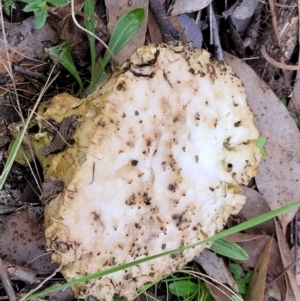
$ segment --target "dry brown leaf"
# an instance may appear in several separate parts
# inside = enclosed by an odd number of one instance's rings
[[[248,220],[255,217],[259,216],[270,211],[270,209],[266,201],[259,192],[253,189],[247,187],[243,187],[243,193],[247,196],[247,200],[242,209],[239,213],[238,216],[242,218],[242,220]],[[264,235],[273,235],[275,232],[275,225],[273,220],[269,220],[255,227],[252,227],[244,231],[249,234]]]
[[[270,237],[266,243],[263,249],[255,266],[253,274],[250,281],[245,299],[245,301],[264,301],[265,289],[266,277],[267,273],[268,265],[270,257],[270,253],[272,241],[272,237]]]
[[[173,1],[169,7],[168,12],[171,16],[175,16],[186,13],[190,13],[193,12],[198,11],[208,6],[212,1],[213,0],[188,0],[190,1],[182,0],[175,0],[177,1]]]
[[[7,30],[6,34],[10,59],[12,64],[18,62],[22,58],[27,57],[36,59],[41,58],[44,54],[45,41],[45,37],[47,37],[47,46],[51,46],[58,43],[58,39],[57,35],[55,31],[51,29],[47,22],[45,24],[41,29],[37,30],[35,28],[35,23],[33,15],[15,26]],[[8,63],[6,57],[6,49],[5,44],[1,40],[0,47],[0,55],[1,59],[0,64],[0,74],[6,74],[7,72],[4,66],[4,63],[7,67]]]
[[[28,211],[25,209],[8,216],[4,219],[2,227],[0,230],[0,257],[11,263],[31,268],[40,273],[52,273],[57,265],[51,264],[50,254],[47,254],[45,250],[45,238],[44,227],[41,222],[38,224],[34,222],[29,218]]]
[[[266,243],[271,237],[268,235],[256,235],[244,234],[240,233],[238,237],[230,236],[226,239],[237,243],[246,251],[249,256],[249,260],[241,261],[240,263],[245,269],[253,268],[258,260],[263,248]],[[278,247],[277,243],[274,238],[271,248],[271,253],[272,261],[270,261],[268,268],[268,274],[274,279],[282,270],[282,265],[281,261]]]
[[[275,221],[277,239],[281,257],[284,267],[286,268],[293,264],[293,259],[290,248],[289,247],[287,243],[286,238],[281,228],[278,223],[278,222]],[[300,287],[297,285],[296,276],[294,272],[294,268],[292,267],[287,270],[287,274],[290,284],[292,290],[296,300],[300,300]]]
[[[263,248],[266,243],[271,237],[267,235],[256,235],[241,233],[236,233],[225,238],[226,240],[237,243],[249,254],[249,260],[240,262],[240,264],[246,269],[253,268],[258,260]],[[283,269],[283,266],[280,259],[280,255],[278,247],[277,242],[273,239],[270,252],[272,260],[269,262],[268,269],[268,274],[271,282]],[[281,296],[285,296],[287,288],[286,282],[284,276],[275,282],[268,286],[268,291],[272,290],[274,292],[280,292]]]
[[[266,200],[271,209],[273,210],[296,201],[300,199],[300,136],[299,131],[295,123],[284,106],[272,91],[256,74],[247,64],[231,55],[226,54],[225,59],[235,72],[243,81],[246,91],[249,105],[252,107],[255,117],[255,122],[260,131],[262,136],[264,136],[268,139],[266,144],[267,158],[261,163],[260,171],[256,178],[256,182],[259,190]],[[298,207],[279,216],[284,233],[288,224],[293,218],[298,209]]]
[[[120,64],[124,63],[133,53],[136,49],[144,44],[147,26],[148,12],[148,0],[130,0],[132,1],[125,0],[113,1],[105,0],[106,10],[108,18],[108,22],[107,26],[111,34],[117,23],[120,18],[126,13],[131,10],[135,8],[144,8],[145,12],[144,20],[141,27],[137,33],[119,52],[116,56]]]
[[[159,44],[162,43],[162,37],[161,33],[154,16],[153,15],[151,11],[149,11],[148,20],[147,22],[148,30],[151,42],[155,44]]]
[[[229,290],[229,289],[216,283],[213,283],[205,282],[206,287],[209,289],[210,293],[213,297],[215,301],[232,301],[232,294]]]
[[[209,250],[204,250],[200,255],[195,258],[194,257],[194,261],[201,265],[204,270],[205,270],[206,274],[222,284],[228,284],[231,288],[237,292],[238,292],[238,287],[236,283],[229,270],[225,264],[223,258],[217,256],[216,254]]]

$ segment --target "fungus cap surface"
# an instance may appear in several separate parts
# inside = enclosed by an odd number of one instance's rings
[[[64,94],[53,99],[43,117],[60,119],[63,111],[65,116],[76,114],[80,123],[75,135],[73,146],[54,156],[46,175],[47,179],[64,181],[65,190],[46,206],[45,211],[47,246],[53,252],[52,259],[63,267],[62,272],[69,281],[114,266],[191,244],[213,235],[224,227],[229,216],[238,212],[246,200],[239,185],[246,184],[257,172],[261,155],[254,141],[260,136],[252,121],[253,115],[247,104],[244,88],[229,66],[218,64],[206,51],[192,48],[188,45],[179,43],[143,46],[93,94],[83,101]],[[153,281],[164,275],[181,268],[207,247],[202,245],[173,256],[162,257],[75,287],[76,296],[81,299],[91,294],[102,300],[111,300],[115,294],[130,299],[144,283]]]

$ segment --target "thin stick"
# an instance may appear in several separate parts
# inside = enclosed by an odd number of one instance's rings
[[[25,75],[35,78],[43,82],[43,83],[47,81],[47,76],[44,75],[39,72],[33,71],[29,68],[21,66],[15,65],[13,66],[14,70]]]
[[[271,14],[273,31],[274,31],[274,35],[276,43],[280,50],[280,51],[282,50],[280,44],[280,36],[278,30],[278,25],[276,17],[274,0],[268,0],[270,10]],[[286,87],[289,88],[291,87],[290,84],[287,73],[283,67],[282,74],[283,72],[284,82]],[[285,60],[283,55],[281,55],[280,58],[280,62],[281,64],[285,64]]]
[[[19,300],[20,301],[24,301],[26,298],[39,289],[50,279],[54,277],[61,269],[63,267],[60,267],[58,268],[48,277],[41,282],[37,287],[33,289]]]
[[[272,58],[268,55],[264,46],[262,45],[260,48],[262,54],[264,58],[265,58],[267,62],[276,67],[281,69],[294,71],[298,71],[300,70],[300,66],[294,66],[285,64],[278,62]]]
[[[159,0],[149,0],[149,7],[158,25],[162,35],[163,42],[169,42],[177,40],[180,38],[180,34],[173,26],[169,20],[166,12],[163,6]]]
[[[9,301],[17,301],[14,290],[12,286],[9,278],[7,274],[7,272],[4,266],[1,257],[0,259],[0,276],[2,284],[6,293],[8,297]]]
[[[213,23],[212,18],[212,7],[211,2],[207,8],[209,17],[209,21],[210,37],[210,44],[211,46],[214,42],[213,31],[212,21]]]
[[[218,61],[222,64],[224,64],[224,59],[221,44],[219,34],[218,27],[215,15],[213,8],[213,7],[210,3],[209,8],[210,23],[211,29],[213,42],[214,48],[214,54]]]

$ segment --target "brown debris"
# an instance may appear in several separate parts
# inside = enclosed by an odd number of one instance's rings
[[[42,184],[42,195],[40,196],[40,200],[43,205],[45,205],[47,204],[53,199],[61,192],[63,191],[64,187],[64,183],[61,181],[47,181]]]
[[[39,153],[44,156],[54,153],[61,150],[66,146],[67,142],[73,135],[77,125],[76,115],[72,115],[63,119],[58,132],[54,139],[49,145],[44,147],[40,149]]]

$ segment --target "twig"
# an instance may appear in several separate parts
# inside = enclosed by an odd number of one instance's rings
[[[7,295],[9,299],[9,301],[17,301],[14,290],[12,286],[9,278],[7,274],[7,272],[4,266],[1,257],[0,259],[0,276],[2,284]]]
[[[47,81],[47,76],[44,75],[39,72],[33,71],[26,67],[19,66],[15,64],[13,68],[15,72],[16,71],[26,75],[37,79],[44,83],[45,82]]]
[[[60,272],[60,271],[62,267],[57,268],[49,277],[48,277],[41,282],[37,287],[33,289],[19,300],[20,301],[26,301],[24,300],[28,297],[43,286],[49,279],[53,278],[56,274],[56,273]]]
[[[277,44],[278,47],[280,47],[280,43],[279,45],[280,40],[278,30],[278,26],[276,17],[274,1],[272,0],[268,0],[271,16],[273,30],[274,32],[275,40]]]
[[[268,283],[266,285],[266,289],[269,288],[270,285],[279,279],[283,276],[290,270],[298,263],[299,263],[300,259],[299,257],[297,260],[296,260],[291,264],[284,268],[282,272],[281,272],[273,279]]]
[[[263,56],[266,60],[269,63],[276,67],[281,69],[294,71],[298,71],[300,70],[300,66],[294,66],[285,64],[278,62],[269,56],[266,51],[264,46],[262,45],[260,48],[261,52]]]
[[[173,26],[170,22],[168,18],[167,14],[163,6],[160,2],[159,0],[149,0],[149,7],[153,15],[156,20],[162,35],[163,42],[168,42],[172,41],[177,40],[180,38],[180,34]]]
[[[298,119],[300,115],[299,101],[300,103],[299,94],[300,87],[299,83],[300,77],[300,73],[298,69],[296,76],[295,82],[293,88],[291,99],[292,103],[297,114]],[[300,0],[298,0],[298,15],[300,15]],[[300,60],[300,49],[298,49],[298,63]],[[300,33],[298,29],[298,38],[300,37]],[[298,24],[300,27],[300,18],[298,21],[299,24]]]
[[[210,4],[207,9],[209,10],[210,24],[212,33],[214,49],[214,54],[218,61],[222,64],[224,64],[224,59],[221,45],[220,40],[218,28],[216,19],[212,4]]]
[[[272,21],[272,25],[274,33],[275,40],[278,47],[279,47],[280,51],[282,50],[280,46],[280,36],[278,30],[278,26],[276,17],[274,0],[268,0],[270,10]],[[290,83],[288,77],[288,76],[285,70],[291,70],[282,68],[283,69],[282,71],[284,79],[285,86],[290,89]],[[280,57],[280,63],[284,65],[285,63],[284,57],[282,54]]]

